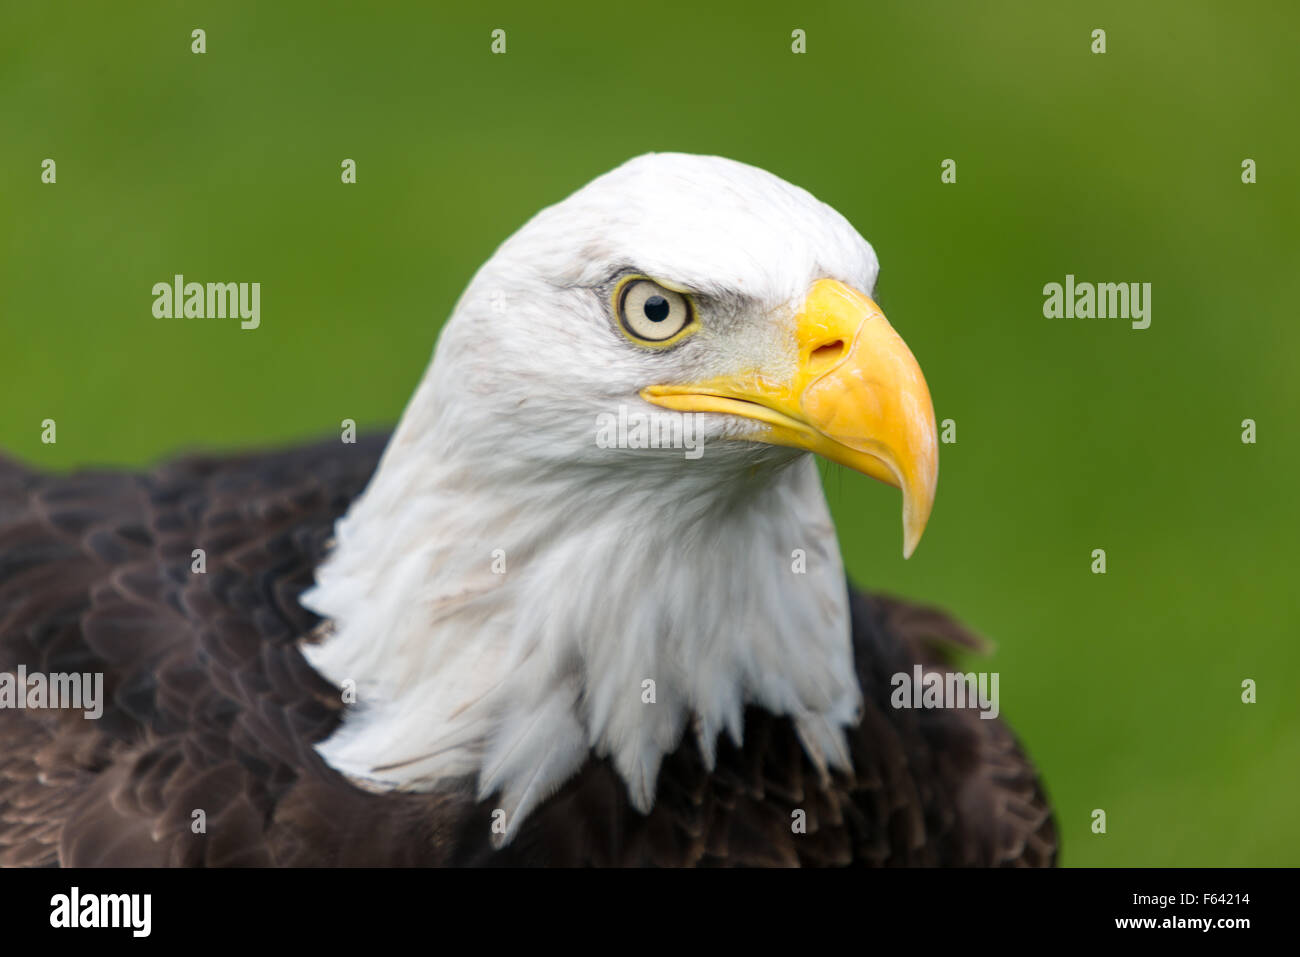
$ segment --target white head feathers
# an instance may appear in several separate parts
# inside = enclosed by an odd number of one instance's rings
[[[579,769],[591,752],[612,759],[639,810],[652,806],[660,762],[691,728],[708,759],[723,731],[739,741],[746,703],[793,716],[810,757],[827,766],[847,765],[842,728],[856,720],[859,698],[852,664],[846,587],[835,535],[810,454],[738,440],[751,425],[733,416],[703,415],[704,455],[688,460],[681,451],[605,448],[596,442],[598,416],[619,411],[657,412],[638,395],[647,385],[789,365],[792,316],[814,280],[831,277],[870,293],[879,269],[872,249],[836,211],[769,173],[722,158],[653,153],[632,160],[533,218],[479,270],[442,332],[437,351],[366,492],[338,524],[336,548],[303,603],[335,623],[333,636],[303,649],[310,662],[334,683],[356,682],[357,704],[320,752],[331,765],[369,787],[428,790],[453,777],[474,776],[482,797],[497,795],[512,835],[529,811]],[[618,277],[636,273],[692,293],[700,304],[700,332],[668,350],[641,349],[618,331],[609,300]],[[791,572],[796,548],[807,554],[805,575]]]

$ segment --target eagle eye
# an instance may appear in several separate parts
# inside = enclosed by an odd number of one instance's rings
[[[693,305],[687,295],[667,288],[648,278],[635,276],[625,279],[617,288],[614,298],[615,309],[620,327],[628,337],[639,343],[660,346],[676,341],[693,328],[695,317]]]

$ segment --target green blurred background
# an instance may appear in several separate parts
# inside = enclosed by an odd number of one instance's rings
[[[0,447],[39,466],[145,465],[185,449],[262,446],[333,434],[346,416],[369,428],[393,424],[427,363],[438,328],[473,271],[526,217],[634,154],[657,149],[722,154],[772,170],[840,209],[875,246],[883,266],[878,298],[927,371],[939,417],[957,421],[957,444],[943,446],[938,504],[917,557],[901,561],[898,494],[839,469],[827,481],[849,568],[859,582],[944,605],[996,641],[1002,708],[1040,764],[1058,811],[1067,865],[1300,864],[1300,732],[1296,489],[1300,340],[1297,9],[1281,3],[840,3],[813,10],[769,0],[709,11],[685,1],[636,10],[605,4],[380,5],[231,3],[5,4],[0,30]],[[150,286],[179,272],[199,281],[261,281],[262,327],[153,319]],[[1070,273],[1080,280],[1152,282],[1152,325],[1044,318],[1042,287]],[[57,419],[58,445],[41,445],[39,422]],[[507,30],[508,54],[489,54],[491,29]],[[1090,574],[1092,548],[1107,549],[1108,574]],[[357,160],[358,184],[340,184],[341,159]],[[1258,681],[1258,704],[1240,703],[1242,679]],[[1258,421],[1258,445],[1241,443],[1241,420]],[[39,182],[43,158],[57,160],[57,185]],[[1091,834],[1091,809],[1107,811],[1108,834]],[[942,159],[956,159],[958,183],[940,184]],[[790,53],[792,29],[807,30],[807,54]],[[1106,29],[1108,53],[1090,53],[1092,29]],[[1243,158],[1257,160],[1258,184],[1242,185]],[[207,30],[207,54],[190,53],[193,28]]]

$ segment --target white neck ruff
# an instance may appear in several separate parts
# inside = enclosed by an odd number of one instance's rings
[[[474,776],[482,800],[494,794],[507,815],[507,841],[528,813],[581,767],[590,754],[611,758],[639,811],[652,808],[661,759],[676,749],[689,725],[710,765],[723,730],[739,745],[747,703],[793,718],[808,756],[820,768],[849,768],[843,730],[859,717],[860,694],[854,675],[846,581],[832,523],[811,455],[753,466],[737,478],[733,456],[715,464],[709,455],[661,482],[653,471],[579,465],[466,467],[470,445],[448,441],[465,427],[441,413],[431,371],[405,414],[369,486],[337,527],[337,544],[302,603],[334,624],[324,641],[302,646],[309,663],[336,685],[356,688],[356,701],[339,729],[317,749],[329,764],[366,788],[426,791],[449,779]]]

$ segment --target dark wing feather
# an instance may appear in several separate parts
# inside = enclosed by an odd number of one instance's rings
[[[298,603],[337,518],[373,472],[383,441],[373,438],[353,445],[331,443],[288,452],[231,459],[188,458],[141,477],[108,473],[40,477],[10,463],[0,463],[0,671],[103,672],[106,705],[98,722],[68,711],[0,710],[0,864],[249,864],[274,862],[272,825],[280,799],[313,775],[330,778],[310,747],[336,724],[341,706],[336,691],[308,667],[293,642],[316,622]],[[206,574],[192,571],[194,549],[206,551]],[[206,818],[206,833],[195,833],[196,810]]]
[[[899,710],[890,705],[892,674],[911,671],[917,662],[927,670],[952,671],[946,650],[982,651],[988,646],[981,638],[939,610],[890,598],[855,593],[852,597],[858,676],[874,720],[865,722],[853,741],[858,783],[862,787],[861,769],[872,751],[892,753],[894,817],[901,815],[908,821],[909,844],[915,847],[906,862],[963,866],[1052,865],[1056,861],[1057,843],[1054,819],[1036,770],[1003,720],[981,718],[975,709]]]
[[[855,774],[823,780],[807,760],[789,720],[749,708],[742,747],[720,740],[715,769],[707,769],[691,738],[665,759],[654,811],[646,817],[629,807],[624,786],[607,761],[593,760],[530,817],[511,846],[492,848],[492,801],[475,805],[469,781],[429,794],[374,794],[354,787],[321,762],[313,749],[341,720],[340,695],[308,666],[296,646],[319,622],[296,601],[324,554],[334,522],[373,473],[383,439],[227,459],[189,458],[140,477],[103,472],[52,478],[0,461],[0,671],[103,672],[107,702],[98,722],[64,711],[0,710],[0,865],[620,865],[1049,864],[1056,858],[1054,823],[1033,768],[1004,724],[964,711],[900,711],[889,706],[890,676],[915,664],[942,667],[942,646],[979,647],[978,639],[940,613],[888,599],[853,595],[854,648],[865,701],[863,720],[850,737]],[[206,550],[206,574],[190,570],[196,547]]]

